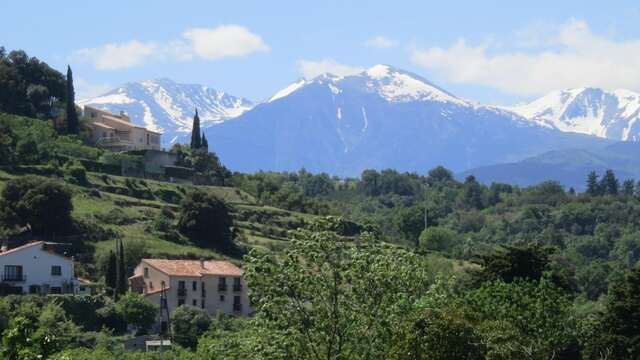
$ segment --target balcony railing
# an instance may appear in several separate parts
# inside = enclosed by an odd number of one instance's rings
[[[238,312],[242,311],[242,304],[240,303],[234,303],[233,306],[233,310],[234,312]]]
[[[16,274],[3,274],[2,277],[2,281],[7,282],[25,282],[26,280],[26,275],[22,274],[14,275]]]
[[[233,290],[234,292],[238,292],[242,291],[242,285],[240,284],[234,284],[233,286]]]
[[[177,291],[178,297],[186,297],[187,293],[187,292],[186,288],[179,288]]]
[[[225,284],[218,284],[218,291],[227,291],[227,285]]]

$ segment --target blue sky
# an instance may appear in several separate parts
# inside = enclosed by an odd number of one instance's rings
[[[254,100],[264,99],[298,78],[326,71],[348,74],[378,63],[385,63],[417,73],[459,96],[486,103],[510,104],[534,98],[551,90],[567,87],[596,86],[640,91],[640,4],[636,1],[374,1],[161,1],[5,1],[0,4],[0,44],[9,49],[23,49],[62,70],[69,62],[74,70],[79,95],[94,95],[125,82],[165,77],[181,82],[199,83]]]

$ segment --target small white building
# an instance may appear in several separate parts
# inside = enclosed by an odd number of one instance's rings
[[[248,316],[253,313],[249,300],[247,287],[242,277],[243,271],[235,265],[228,261],[180,260],[154,259],[143,259],[136,268],[133,276],[129,278],[131,290],[144,295],[151,301],[161,306],[164,313],[171,314],[178,306],[187,305],[204,309],[211,315],[221,312],[231,315],[240,316]],[[160,325],[164,329],[166,319],[160,319]]]
[[[42,241],[33,242],[11,249],[1,248],[0,253],[0,283],[4,293],[27,294],[68,294],[89,295],[90,291],[87,281],[75,278],[74,263],[72,259],[56,253],[46,248],[46,244]]]

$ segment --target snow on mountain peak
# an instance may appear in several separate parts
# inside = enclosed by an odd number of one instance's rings
[[[304,78],[303,78],[289,85],[272,96],[267,102],[269,103],[281,98],[283,98],[294,92],[302,87],[308,83]]]
[[[627,90],[621,89],[613,91],[608,91],[598,88],[591,88],[587,87],[561,90],[555,91],[529,103],[508,108],[535,123],[563,131],[581,133],[619,140],[640,140],[640,99],[640,94]]]
[[[380,95],[387,100],[391,102],[400,102],[421,101],[428,100],[444,102],[451,102],[463,105],[468,105],[467,102],[454,96],[443,90],[426,80],[414,74],[404,71],[396,69],[388,65],[378,64],[364,71],[361,75],[367,77],[371,80],[369,86],[373,88],[377,88]]]
[[[236,117],[253,108],[254,104],[247,100],[230,95],[202,85],[177,83],[169,79],[159,79],[128,83],[101,96],[81,101],[78,105],[92,105],[113,112],[126,111],[134,123],[144,126],[155,131],[163,132],[163,146],[168,146],[190,132],[195,108],[198,108],[202,126],[204,127],[219,123],[231,118]]]

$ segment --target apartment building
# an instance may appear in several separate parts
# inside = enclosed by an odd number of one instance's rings
[[[4,293],[22,294],[26,293],[37,294],[69,294],[88,295],[90,291],[88,281],[75,278],[74,273],[74,264],[73,259],[58,254],[47,248],[46,244],[41,241],[26,244],[9,250],[4,245],[0,251],[1,286]]]
[[[242,276],[242,270],[228,261],[146,259],[142,259],[140,264],[136,268],[133,276],[129,278],[132,291],[143,294],[154,303],[162,305],[171,313],[179,306],[188,305],[205,309],[209,314],[213,315],[220,311],[229,314],[239,316],[249,316],[253,311],[249,303],[248,292]]]
[[[114,114],[104,110],[85,105],[84,108],[84,115],[90,119],[92,139],[97,146],[108,148],[115,151],[136,150],[161,150],[161,134],[133,124],[128,116],[123,111],[118,114]]]

